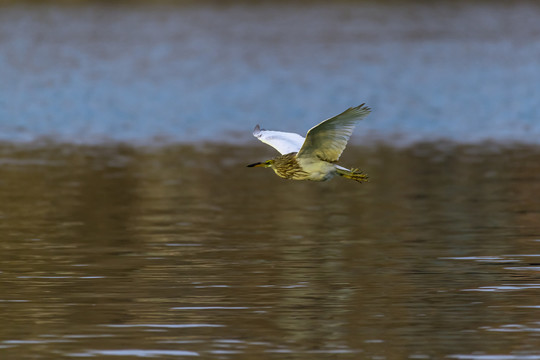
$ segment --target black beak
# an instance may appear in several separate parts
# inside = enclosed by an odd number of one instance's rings
[[[247,165],[247,167],[255,167],[260,166],[264,163],[260,162],[256,162],[258,163],[255,163]]]

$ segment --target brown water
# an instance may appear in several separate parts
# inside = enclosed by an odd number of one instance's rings
[[[284,181],[268,170],[245,168],[246,163],[263,160],[272,152],[265,148],[207,146],[203,148],[176,146],[148,149],[119,146],[84,147],[68,146],[18,147],[3,145],[0,154],[0,359],[123,358],[286,359],[438,359],[448,357],[467,359],[540,359],[540,150],[532,148],[472,147],[421,145],[406,149],[349,147],[342,164],[362,167],[371,177],[371,183],[360,184],[340,178],[324,183]]]

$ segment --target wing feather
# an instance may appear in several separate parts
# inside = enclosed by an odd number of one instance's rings
[[[283,132],[277,131],[273,131],[261,129],[259,125],[257,125],[254,130],[253,135],[261,141],[271,146],[275,149],[282,154],[286,154],[294,152],[298,152],[301,148],[303,144],[305,139],[301,135],[294,133]]]
[[[309,130],[306,136],[303,146],[298,152],[297,157],[307,158],[312,157],[331,162],[336,162],[345,148],[357,122],[365,118],[371,111],[364,103],[358,106],[350,108],[339,114],[322,122]]]

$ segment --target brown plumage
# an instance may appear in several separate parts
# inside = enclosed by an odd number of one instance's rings
[[[277,157],[273,159],[272,169],[273,167],[277,175],[283,178],[287,179],[291,179],[298,180],[305,179],[309,174],[305,171],[302,168],[296,159],[296,152],[283,155]]]

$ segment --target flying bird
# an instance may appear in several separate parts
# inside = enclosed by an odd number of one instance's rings
[[[360,182],[367,181],[367,175],[356,169],[348,169],[336,164],[345,148],[357,122],[365,118],[372,110],[364,104],[350,108],[339,114],[320,123],[309,130],[305,138],[298,134],[278,131],[262,130],[258,124],[252,134],[261,141],[275,148],[281,155],[269,160],[248,165],[248,167],[271,167],[278,176],[286,179],[301,180],[326,181],[337,175]]]

